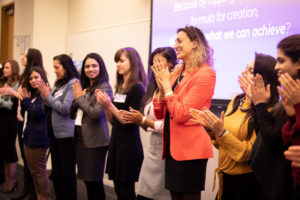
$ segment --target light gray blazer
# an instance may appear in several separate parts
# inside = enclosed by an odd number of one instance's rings
[[[93,93],[90,93],[86,96],[82,96],[73,101],[70,110],[70,117],[75,120],[76,116],[78,107],[83,111],[82,121],[81,124],[83,141],[85,148],[93,148],[107,146],[109,145],[110,138],[106,115],[102,107],[97,101]],[[98,88],[102,91],[104,91],[112,98],[113,93],[111,87],[108,83],[101,83],[95,87]]]
[[[50,94],[48,94],[45,100],[45,105],[51,108],[52,108],[51,118],[54,135],[57,138],[64,138],[73,137],[74,135],[74,120],[72,120],[69,116],[69,109],[71,105],[74,98],[72,85],[73,85],[76,78],[73,78],[67,83],[58,89],[54,95],[54,97],[52,94],[56,89],[55,85]]]

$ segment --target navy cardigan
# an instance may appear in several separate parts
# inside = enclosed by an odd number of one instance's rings
[[[27,121],[25,129],[23,133],[24,140],[24,144],[29,147],[32,148],[48,148],[50,144],[49,138],[48,137],[46,133],[46,118],[45,114],[43,110],[43,101],[42,96],[38,95],[33,103],[31,103],[32,98],[24,98],[22,102],[22,107],[28,112],[27,117]]]

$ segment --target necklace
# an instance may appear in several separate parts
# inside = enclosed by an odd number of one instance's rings
[[[240,99],[239,107],[242,112],[246,112],[249,110],[247,109],[242,107],[243,104],[245,100],[245,97],[244,97]]]
[[[181,73],[177,79],[177,86],[179,83],[182,79],[184,76],[182,71]]]
[[[123,91],[123,89],[121,85],[120,85],[117,91],[117,93],[122,93]]]

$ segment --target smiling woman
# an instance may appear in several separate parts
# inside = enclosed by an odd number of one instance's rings
[[[278,71],[279,80],[282,86],[282,89],[278,87],[278,91],[280,92],[285,110],[288,117],[288,121],[284,125],[282,130],[282,134],[283,142],[285,146],[294,145],[300,145],[300,97],[299,93],[300,89],[300,35],[296,34],[288,37],[279,42],[278,46],[277,63],[276,68]],[[291,160],[292,162],[292,174],[294,179],[295,187],[295,199],[300,199],[300,167],[295,165],[295,160],[296,162],[300,158],[300,154],[294,150],[298,148],[295,146],[291,146],[289,150],[285,152],[286,159]],[[289,157],[294,154],[295,157]]]
[[[168,68],[164,67],[160,61],[156,60],[152,69],[156,79],[159,90],[153,101],[155,116],[159,119],[164,118],[163,155],[166,161],[165,187],[170,191],[172,199],[182,199],[199,200],[201,197],[201,190],[204,190],[207,160],[213,157],[212,144],[209,137],[202,126],[190,121],[189,109],[192,108],[202,109],[210,106],[212,95],[213,97],[215,82],[215,73],[210,66],[212,63],[211,56],[211,50],[203,33],[198,28],[191,26],[178,29],[174,47],[177,53],[177,58],[182,60],[183,64],[178,66],[170,76]]]
[[[59,60],[54,60],[54,73],[56,74],[57,80],[59,80],[63,78],[66,70],[64,68],[60,62]]]
[[[256,137],[254,125],[254,116],[250,98],[245,92],[234,97],[227,107],[225,115],[222,112],[220,120],[217,116],[207,109],[203,111],[191,110],[191,114],[194,118],[195,121],[203,125],[210,131],[208,132],[215,147],[219,150],[218,159],[218,168],[214,170],[218,174],[219,184],[218,199],[223,200],[238,200],[242,199],[244,200],[261,199],[261,193],[258,183],[250,166],[246,161]],[[248,80],[252,80],[254,78],[254,74],[260,74],[263,78],[265,84],[272,84],[271,91],[271,97],[268,102],[268,106],[271,107],[278,101],[278,93],[276,89],[276,77],[274,69],[276,63],[276,59],[268,55],[260,54],[255,54],[255,60],[248,64],[246,69],[242,73],[242,77]],[[240,77],[240,85],[243,90],[247,90],[243,86],[243,82]]]
[[[260,132],[257,132],[261,142],[257,139],[254,144],[255,148],[253,148],[254,155],[251,161],[250,165],[262,190],[262,194],[265,199],[276,199],[280,200],[286,199],[299,199],[299,187],[298,190],[298,197],[294,198],[293,183],[290,163],[284,158],[284,152],[288,145],[299,142],[299,136],[292,134],[294,134],[293,130],[288,128],[287,132],[281,130],[286,122],[291,125],[295,122],[295,103],[290,101],[289,96],[285,94],[296,81],[294,79],[299,78],[300,60],[300,35],[292,35],[281,40],[278,45],[277,63],[274,70],[277,70],[278,79],[284,91],[276,84],[277,80],[277,77],[274,77],[274,82],[268,85],[263,81],[261,76],[255,75],[253,81],[249,82],[249,86],[251,89],[246,91],[247,94],[251,99],[253,106],[255,129]],[[271,111],[269,108],[268,103],[271,99],[270,92],[277,87],[277,91],[281,93],[281,100],[273,106]],[[291,95],[299,94],[296,86],[296,89]],[[295,169],[294,168],[293,175],[299,173],[299,170]],[[276,176],[276,179],[272,178]]]
[[[86,59],[85,63],[83,67],[84,67],[84,72],[86,76],[91,80],[89,81],[92,81],[99,75],[100,67],[98,63],[95,59],[91,58],[87,58],[89,59]]]
[[[27,87],[28,87],[29,82],[24,80],[29,77],[29,71],[30,71],[32,67],[39,67],[44,70],[43,63],[42,55],[40,51],[34,48],[30,48],[22,55],[21,60],[22,64],[25,68],[19,80],[20,86],[18,89],[18,92],[21,96],[22,90],[22,88]],[[24,189],[22,193],[20,194],[19,198],[25,197],[27,195],[31,196],[31,197],[36,195],[33,187],[34,185],[33,181],[32,176],[29,170],[26,162],[24,162],[24,177],[28,177],[24,179]],[[24,154],[23,143],[23,123],[25,111],[19,103],[17,115],[18,121],[18,125],[17,131],[18,129],[18,141],[21,153],[22,159],[25,161],[26,159]]]
[[[24,145],[23,146],[24,150],[25,158],[27,162],[29,170],[32,175],[35,189],[38,199],[44,200],[48,200],[50,196],[50,186],[46,170],[47,154],[47,150],[50,146],[50,142],[46,132],[46,117],[45,113],[43,109],[43,100],[40,94],[39,89],[39,83],[42,81],[48,83],[45,71],[41,67],[35,66],[30,68],[28,72],[28,77],[25,77],[25,80],[27,87],[22,89],[22,93],[23,99],[21,103],[22,107],[25,111],[24,115],[23,138]]]
[[[77,80],[73,85],[74,100],[70,108],[69,114],[71,119],[75,119],[75,139],[76,159],[78,170],[77,176],[84,181],[87,189],[88,199],[90,200],[101,199],[105,199],[105,195],[103,183],[103,177],[106,154],[107,152],[110,139],[106,116],[105,115],[104,109],[101,105],[97,103],[95,96],[95,90],[98,89],[106,93],[111,99],[112,95],[112,90],[109,84],[109,80],[105,64],[101,56],[95,53],[89,53],[83,61],[80,80],[81,84]]]

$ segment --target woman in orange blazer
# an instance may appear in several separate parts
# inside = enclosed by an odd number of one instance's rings
[[[179,65],[171,75],[161,64],[159,60],[156,60],[152,68],[158,84],[159,90],[154,99],[154,111],[157,118],[164,118],[163,156],[166,160],[166,187],[170,192],[173,200],[182,199],[197,200],[201,199],[201,195],[200,191],[204,190],[207,160],[213,157],[212,143],[203,126],[190,121],[189,108],[196,108],[201,110],[205,107],[209,108],[215,85],[215,72],[210,66],[212,63],[211,53],[212,51],[208,44],[202,31],[195,27],[188,26],[184,28],[178,29],[174,47],[177,53],[177,58],[182,60],[183,64]]]

